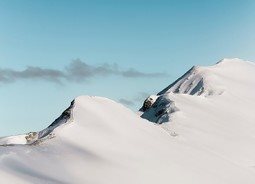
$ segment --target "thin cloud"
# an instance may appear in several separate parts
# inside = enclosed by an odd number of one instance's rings
[[[126,99],[122,98],[118,100],[118,101],[124,105],[132,107],[131,106],[139,105],[137,104],[142,104],[142,103],[146,98],[150,96],[150,94],[146,92],[139,92],[136,96],[131,99]]]
[[[74,60],[62,70],[58,70],[49,68],[44,68],[32,66],[29,66],[25,69],[20,71],[12,69],[0,69],[0,83],[10,83],[22,80],[28,79],[35,80],[35,79],[48,81],[56,83],[61,83],[65,81],[82,82],[95,77],[105,77],[113,75],[117,76],[121,76],[125,78],[139,78],[148,77],[152,78],[165,77],[168,75],[165,73],[147,73],[143,72],[130,68],[125,70],[121,70],[117,64],[108,64],[106,63],[98,66],[90,65],[84,62],[79,59]]]
[[[119,102],[124,105],[130,106],[134,106],[135,104],[133,101],[122,98],[118,100],[120,101]]]
[[[151,94],[147,92],[140,92],[132,99],[135,101],[140,101],[138,102],[142,101],[143,102],[146,98],[150,96]]]
[[[148,77],[156,78],[159,77],[165,77],[168,75],[165,73],[145,73],[138,71],[134,69],[129,69],[129,70],[121,72],[121,76],[122,75],[125,77],[133,78]]]
[[[64,73],[61,71],[50,69],[45,69],[38,67],[28,67],[24,70],[23,71],[19,71],[11,69],[0,69],[0,82],[9,83],[14,82],[18,80],[27,79],[42,79],[48,81],[56,82],[60,82],[61,79],[65,77]]]
[[[89,78],[100,76],[118,75],[119,74],[119,70],[117,65],[104,64],[99,66],[93,66],[81,61],[82,60],[76,59],[78,60],[73,60],[66,68],[66,74],[70,80],[78,81],[82,81]]]

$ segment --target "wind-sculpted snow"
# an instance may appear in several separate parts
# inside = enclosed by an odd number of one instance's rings
[[[181,82],[169,88],[181,85],[178,93],[167,90],[160,95],[150,96],[145,105],[143,116],[161,124],[152,123],[142,118],[122,105],[106,98],[83,96],[76,98],[73,106],[45,130],[54,130],[40,134],[44,141],[39,144],[26,144],[25,135],[3,138],[13,142],[25,141],[21,145],[7,146],[0,147],[0,183],[22,184],[67,183],[88,184],[92,183],[103,184],[139,184],[143,183],[150,184],[158,183],[163,184],[175,183],[184,184],[255,184],[255,115],[254,111],[255,101],[255,63],[242,61],[238,59],[228,59],[210,67],[201,67],[187,80],[192,79],[194,86],[189,86],[190,82]],[[199,95],[196,91],[201,91],[204,86],[204,92]],[[204,80],[194,80],[199,76]],[[54,138],[48,139],[52,133]],[[208,94],[208,90],[214,90]]]

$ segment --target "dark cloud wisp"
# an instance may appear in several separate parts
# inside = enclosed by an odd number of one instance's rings
[[[130,106],[134,106],[135,104],[133,101],[122,98],[118,100],[120,101],[119,102],[123,104],[124,105]]]
[[[144,77],[150,78],[165,77],[168,75],[165,73],[145,73],[131,68],[124,70],[119,69],[118,64],[105,64],[97,66],[90,65],[78,59],[74,60],[67,66],[63,70],[59,70],[53,69],[30,66],[25,69],[20,71],[12,69],[0,69],[0,83],[8,83],[15,82],[20,80],[29,79],[38,79],[52,82],[57,83],[62,83],[63,81],[67,81],[82,82],[88,79],[96,77],[103,77],[112,75],[121,76],[127,78],[146,78]]]
[[[11,69],[0,69],[0,82],[8,83],[23,79],[42,79],[54,82],[60,82],[63,77],[64,79],[65,75],[62,71],[60,71],[52,69],[45,69],[38,67],[27,67],[25,70],[21,71],[19,71]]]
[[[131,107],[135,107],[134,106],[142,103],[146,98],[150,96],[150,93],[144,92],[139,92],[137,95],[132,98],[127,98],[129,99],[124,98],[120,98],[118,101],[124,105]]]

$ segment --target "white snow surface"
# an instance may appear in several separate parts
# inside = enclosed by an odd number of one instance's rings
[[[67,122],[54,125],[53,138],[49,138],[34,144],[27,144],[24,140],[24,135],[0,138],[0,144],[14,146],[0,146],[0,183],[13,183],[18,184],[29,183],[38,184],[42,183],[113,184],[153,184],[157,183],[162,184],[168,183],[189,184],[255,184],[255,178],[255,63],[244,61],[237,59],[225,59],[215,65],[208,67],[194,67],[190,73],[184,76],[176,83],[161,92],[158,96],[173,101],[179,110],[173,113],[170,121],[162,124],[155,124],[141,118],[135,113],[120,104],[106,98],[98,97],[83,96],[76,98],[71,113],[72,117]],[[202,78],[204,82],[196,88],[199,90],[193,90]]]

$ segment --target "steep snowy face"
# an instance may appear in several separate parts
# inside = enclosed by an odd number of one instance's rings
[[[204,67],[194,66],[189,70],[182,76],[170,85],[157,94],[161,95],[169,93],[185,94],[201,96],[219,95],[223,93],[223,89],[220,89],[219,87],[211,85],[211,80],[215,80],[216,76],[213,71],[211,71],[208,66],[208,68]]]
[[[182,76],[170,85],[157,94],[154,98],[159,100],[155,100],[155,105],[151,104],[152,107],[144,109],[144,106],[139,110],[143,112],[142,117],[156,123],[169,122],[171,118],[172,113],[176,112],[177,108],[171,96],[185,94],[195,96],[200,96],[204,97],[217,98],[216,96],[224,95],[224,93],[231,94],[237,96],[249,96],[253,90],[255,76],[254,63],[246,61],[239,59],[224,59],[220,61],[215,65],[207,67],[195,66],[190,69]],[[161,110],[165,108],[164,113],[156,113],[159,112],[164,112]],[[167,104],[165,105],[157,105],[159,104]]]

